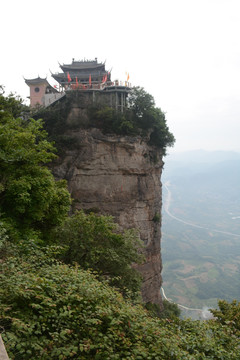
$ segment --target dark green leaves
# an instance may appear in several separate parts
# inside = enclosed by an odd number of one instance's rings
[[[90,123],[94,126],[102,129],[103,133],[113,133],[132,136],[139,135],[148,140],[149,144],[155,146],[163,151],[165,155],[167,146],[173,146],[175,141],[173,134],[169,130],[165,117],[165,115],[160,109],[155,106],[155,102],[153,96],[149,94],[141,87],[133,87],[128,97],[128,105],[123,112],[117,112],[112,108],[104,106],[89,109]]]
[[[87,215],[82,210],[71,217],[67,218],[65,222],[57,231],[54,239],[67,248],[63,257],[64,262],[72,264],[76,262],[84,269],[92,269],[100,274],[105,278],[109,279],[110,283],[120,288],[123,293],[127,289],[134,294],[139,292],[141,284],[141,278],[138,272],[132,268],[132,263],[139,263],[143,261],[143,257],[138,253],[142,246],[135,230],[128,230],[123,233],[117,232],[117,226],[113,221],[112,217],[103,216],[99,216],[93,213]]]
[[[0,292],[0,326],[4,328],[2,336],[11,359],[33,360],[38,359],[46,360],[73,359],[119,359],[180,360],[201,360],[205,359],[226,360],[239,360],[239,338],[235,336],[230,326],[220,324],[214,320],[207,322],[184,320],[160,320],[149,316],[140,305],[134,306],[104,282],[99,282],[94,275],[77,267],[59,264],[50,264],[44,260],[45,255],[40,253],[27,259],[10,259],[6,262],[0,264],[0,279],[1,283]]]
[[[33,119],[25,120],[22,117],[14,118],[14,114],[21,114],[22,106],[20,102],[12,97],[6,98],[0,95],[0,106],[1,110],[0,123],[0,211],[7,228],[15,227],[15,236],[17,232],[24,234],[28,232],[41,230],[48,231],[55,225],[59,224],[66,215],[70,205],[70,198],[64,181],[56,182],[49,169],[44,165],[56,158],[53,145],[46,140],[47,134],[43,129],[42,121]]]

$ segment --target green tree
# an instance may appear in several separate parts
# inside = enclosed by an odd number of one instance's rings
[[[128,99],[128,106],[123,113],[117,112],[113,109],[106,106],[102,106],[89,109],[89,115],[91,119],[90,124],[93,126],[99,127],[106,133],[112,132],[118,134],[135,136],[133,135],[139,135],[147,139],[149,144],[161,149],[164,155],[166,154],[166,148],[174,145],[175,140],[173,135],[168,128],[165,116],[161,109],[156,107],[153,96],[148,93],[141,87],[134,87],[129,94]]]
[[[22,116],[23,117],[28,114],[29,114],[29,107],[25,105],[24,106],[23,100],[21,97],[17,96],[12,93],[8,96],[4,96],[5,93],[4,86],[0,85],[0,117],[7,114],[15,118]]]
[[[25,110],[20,101],[12,96],[6,97],[0,94],[0,206],[0,214],[7,229],[11,232],[12,236],[16,236],[20,233],[24,234],[35,233],[46,233],[53,227],[59,224],[67,214],[70,204],[70,198],[67,190],[65,181],[56,182],[50,170],[44,165],[53,160],[56,156],[53,152],[55,150],[52,144],[47,141],[47,134],[43,129],[42,121],[33,119],[25,120],[23,114]]]
[[[154,145],[162,149],[164,154],[166,154],[166,148],[174,145],[175,140],[173,134],[169,130],[166,120],[165,115],[160,108],[155,107],[155,102],[153,96],[147,93],[143,88],[139,87],[134,87],[131,92],[128,99],[129,103],[129,108],[133,115],[133,123],[138,127],[145,131],[144,133],[148,133],[150,137],[149,142],[150,145]]]
[[[155,106],[155,101],[152,95],[146,92],[143,88],[139,87],[133,87],[128,97],[128,101],[129,107],[133,112],[135,116],[139,118],[143,117],[146,113],[152,110]]]
[[[133,268],[132,263],[141,263],[144,257],[138,252],[142,249],[142,244],[135,230],[127,230],[122,233],[119,232],[117,226],[113,221],[112,217],[108,216],[100,216],[94,213],[86,214],[81,210],[72,216],[67,218],[63,224],[58,228],[54,235],[55,241],[66,248],[62,259],[65,263],[72,264],[76,262],[84,269],[92,269],[97,272],[106,279],[108,279],[110,284],[120,288],[124,294],[128,289],[132,294],[138,295],[141,287],[141,277],[138,271]]]

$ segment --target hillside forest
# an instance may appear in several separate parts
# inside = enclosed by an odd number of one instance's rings
[[[229,303],[224,300],[219,301],[218,308],[212,311],[214,318],[207,321],[180,319],[178,309],[172,304],[164,302],[165,311],[153,304],[143,304],[140,297],[141,277],[130,264],[144,261],[141,252],[141,246],[136,229],[120,232],[111,216],[103,216],[93,213],[76,212],[70,215],[69,211],[72,200],[68,192],[66,182],[55,180],[48,165],[56,158],[56,150],[44,127],[44,120],[31,118],[30,109],[23,104],[21,99],[11,95],[5,96],[3,90],[0,99],[0,299],[0,331],[10,359],[32,360],[41,359],[160,359],[197,359],[239,359],[240,347],[240,303],[236,301]],[[149,110],[155,107],[152,103]]]

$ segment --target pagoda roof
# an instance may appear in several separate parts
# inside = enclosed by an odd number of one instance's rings
[[[76,71],[77,72],[71,72],[71,76],[73,79],[74,81],[75,77],[79,77],[89,79],[90,74],[91,76],[92,77],[100,77],[107,74],[107,72],[105,71],[101,72],[97,71],[85,72],[80,73]],[[52,77],[56,79],[67,79],[68,77],[66,73],[58,73],[56,74],[52,74]]]
[[[89,77],[91,74],[91,79],[93,83],[95,82],[100,83],[102,79],[103,76],[107,75],[107,72],[105,71],[102,72],[96,71],[92,72],[83,73],[75,72],[71,72],[71,82],[75,82],[76,79],[76,77],[79,82],[89,82]],[[69,83],[68,77],[66,73],[58,73],[56,74],[52,74],[52,76],[56,81],[60,83],[60,84]]]
[[[29,85],[45,84],[50,86],[52,86],[48,83],[47,78],[43,78],[37,77],[38,78],[30,79],[26,79],[24,78],[26,84]]]
[[[93,60],[88,60],[74,61],[74,59],[73,58],[72,64],[60,64],[60,66],[63,71],[84,70],[97,69],[101,69],[101,68],[105,70],[105,64],[103,63],[99,63],[98,64],[97,59]]]
[[[44,84],[49,88],[51,89],[51,92],[56,93],[60,92],[59,91],[51,85],[49,83],[47,80],[47,78],[43,78],[37,77],[39,78],[29,79],[25,79],[24,77],[25,82],[28,86],[33,85],[40,85]]]

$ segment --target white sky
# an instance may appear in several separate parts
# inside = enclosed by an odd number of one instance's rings
[[[25,98],[29,95],[29,90],[23,78],[48,77],[49,82],[54,86],[55,82],[50,75],[50,69],[53,73],[61,71],[57,63],[71,63],[73,58],[77,60],[98,58],[99,61],[106,61],[106,70],[112,69],[112,79],[126,80],[125,71],[129,72],[132,85],[141,86],[154,96],[156,103],[166,114],[169,127],[176,139],[174,151],[195,149],[216,150],[240,150],[240,0],[119,0],[43,0],[39,1],[27,0],[4,0],[1,4],[1,32],[0,83],[5,85],[7,92],[15,92]]]

